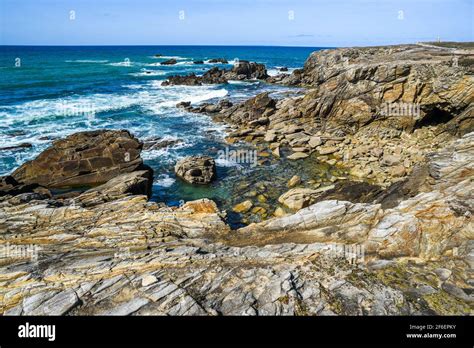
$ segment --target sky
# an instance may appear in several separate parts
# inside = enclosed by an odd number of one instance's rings
[[[433,41],[439,38],[444,41],[474,41],[474,26],[473,22],[474,0],[0,0],[0,45],[256,45],[330,47],[347,46],[362,46]]]

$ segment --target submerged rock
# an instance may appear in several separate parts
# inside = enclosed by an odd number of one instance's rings
[[[215,178],[216,174],[216,168],[214,159],[210,157],[206,156],[190,156],[182,159],[177,162],[175,166],[175,172],[177,176],[181,178],[187,182],[193,184],[208,184]]]
[[[253,206],[253,205],[252,201],[248,200],[245,201],[238,204],[233,207],[233,211],[237,213],[244,213],[250,210]]]
[[[301,182],[301,177],[297,175],[294,175],[288,182],[287,186],[290,188],[291,188],[300,184]]]
[[[283,204],[289,208],[296,211],[308,206],[314,203],[316,199],[319,194],[318,191],[310,189],[304,188],[295,188],[288,191],[279,197],[278,200],[281,204]]]
[[[303,159],[309,157],[309,154],[302,152],[296,152],[286,157],[291,160],[296,160]]]

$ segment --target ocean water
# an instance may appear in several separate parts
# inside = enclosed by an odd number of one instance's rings
[[[162,87],[161,83],[170,75],[195,73],[202,74],[215,65],[229,69],[236,60],[248,60],[266,64],[269,74],[276,74],[279,67],[286,66],[291,71],[302,66],[310,53],[321,48],[266,47],[180,46],[170,46],[40,47],[0,46],[0,148],[29,142],[33,147],[0,151],[0,175],[8,174],[24,162],[33,158],[50,145],[53,140],[80,131],[96,129],[127,129],[143,141],[159,137],[180,142],[165,149],[144,151],[141,157],[155,170],[154,199],[173,205],[180,201],[205,197],[213,198],[221,205],[226,205],[233,190],[231,183],[245,176],[256,176],[251,172],[258,169],[218,161],[218,181],[206,187],[196,187],[183,183],[174,176],[173,167],[177,159],[194,154],[204,154],[213,155],[229,146],[224,141],[224,127],[211,121],[207,116],[188,113],[175,107],[178,102],[189,101],[196,105],[205,102],[215,102],[224,97],[233,101],[241,101],[264,91],[270,91],[276,95],[292,90],[291,88],[271,85],[257,81],[251,81],[208,86],[176,86]],[[193,64],[193,60],[207,60],[220,57],[228,59],[230,64]],[[179,62],[175,65],[165,67],[159,63],[173,57]],[[155,58],[154,54],[162,54],[162,58]]]

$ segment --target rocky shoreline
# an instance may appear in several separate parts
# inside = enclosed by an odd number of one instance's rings
[[[82,132],[54,142],[50,148],[0,181],[0,242],[4,252],[0,261],[0,313],[7,315],[143,315],[152,314],[189,315],[442,315],[471,313],[473,304],[471,271],[473,259],[474,214],[474,70],[472,50],[418,45],[325,50],[311,54],[303,69],[270,78],[259,64],[245,62],[231,70],[212,69],[202,76],[170,77],[168,84],[222,83],[234,79],[256,79],[305,88],[304,95],[279,100],[266,92],[234,106],[230,101],[195,106],[183,102],[180,106],[192,112],[203,113],[229,126],[228,143],[247,142],[278,161],[318,161],[347,172],[324,183],[301,179],[296,171],[287,184],[289,190],[278,198],[279,206],[263,220],[233,231],[226,222],[226,214],[210,199],[187,202],[176,208],[149,201],[154,172],[139,157],[144,145],[126,130]],[[176,164],[177,175],[193,184],[205,184],[214,179],[214,159],[199,156]],[[257,192],[234,207],[234,213],[263,214],[256,203],[269,198]],[[56,191],[64,187],[82,188],[66,194]],[[452,56],[460,57],[453,65]]]

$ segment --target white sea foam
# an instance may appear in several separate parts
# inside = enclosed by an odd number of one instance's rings
[[[216,98],[220,98],[227,95],[228,91],[224,89],[214,89],[214,87],[202,86],[172,86],[164,88],[156,85],[157,81],[152,81],[145,90],[138,89],[138,85],[132,85],[136,92],[125,94],[95,94],[83,96],[73,96],[65,98],[36,100],[13,106],[4,106],[0,107],[0,117],[6,126],[11,126],[19,122],[37,121],[38,119],[50,117],[92,117],[98,113],[113,110],[118,110],[128,108],[134,106],[138,106],[147,111],[158,114],[162,113],[165,109],[174,108],[177,103],[184,101],[189,101],[192,103],[197,103]]]
[[[215,161],[216,165],[222,167],[242,167],[240,164],[235,161],[227,160],[229,159],[220,158],[216,158]]]
[[[239,85],[248,85],[257,84],[261,82],[258,80],[247,80],[243,81],[237,80],[228,80],[229,85],[230,84]]]
[[[154,184],[155,184],[158,186],[165,187],[169,187],[173,185],[176,181],[175,179],[166,174],[161,174],[154,180]]]
[[[138,77],[145,76],[162,76],[166,74],[167,73],[163,71],[151,70],[141,69],[141,71],[136,73],[130,73],[129,75]]]
[[[144,160],[151,160],[159,158],[162,160],[166,159],[165,158],[170,156],[170,153],[169,148],[161,148],[163,149],[147,150],[142,151],[141,156]]]
[[[190,58],[178,56],[163,56],[157,57],[153,56],[150,58],[159,59],[169,59],[182,60],[186,60],[190,59]]]
[[[4,111],[0,111],[0,118],[9,126],[18,122],[26,122],[48,117],[58,117],[90,116],[100,112],[117,109],[122,109],[136,104],[137,102],[132,95],[120,95],[95,94],[86,96],[74,96],[65,98],[36,100],[9,107],[1,107]]]
[[[108,65],[118,67],[125,67],[142,66],[146,66],[150,64],[148,64],[139,62],[135,62],[127,60],[124,60],[124,61],[109,63],[108,64]]]
[[[132,64],[132,62],[128,61],[124,61],[120,62],[110,63],[109,65],[113,66],[117,66],[122,67],[120,66],[130,67]]]
[[[275,67],[275,68],[267,70],[267,74],[270,76],[275,76],[281,74],[288,74],[288,75],[292,73],[293,71],[297,69],[298,68],[288,68],[288,71],[281,71],[279,70],[283,67]]]
[[[178,62],[174,65],[182,66],[184,65],[188,66],[192,66],[195,65],[193,62],[189,61],[186,61],[182,62]]]
[[[140,84],[133,84],[131,85],[123,85],[122,87],[136,90],[138,89],[142,89],[147,88],[144,85]]]
[[[71,63],[106,63],[110,61],[108,60],[90,60],[84,59],[86,60],[67,60],[64,62]]]

